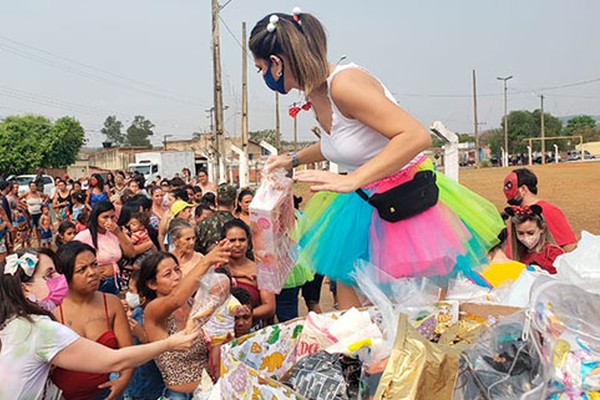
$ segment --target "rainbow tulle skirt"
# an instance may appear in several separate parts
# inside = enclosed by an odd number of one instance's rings
[[[498,243],[497,237],[504,225],[496,207],[487,200],[440,173],[436,173],[437,183],[440,190],[439,201],[434,207],[408,219],[392,223],[381,219],[376,210],[356,193],[340,194],[328,192],[320,192],[313,196],[307,204],[294,232],[298,262],[332,279],[354,287],[353,274],[357,260],[364,260],[371,263],[391,277],[433,277],[461,273],[476,280],[481,266],[486,263],[486,255],[489,249]],[[424,157],[392,176],[373,183],[364,189],[371,194],[383,192],[411,180],[417,171],[433,169],[431,161]]]

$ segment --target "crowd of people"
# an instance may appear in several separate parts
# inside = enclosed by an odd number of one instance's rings
[[[325,30],[314,16],[295,10],[293,15],[280,13],[266,16],[252,30],[249,45],[267,87],[284,95],[294,88],[303,92],[309,100],[304,110],[312,107],[324,131],[320,141],[298,152],[269,158],[266,169],[287,168],[328,160],[343,166],[349,174],[339,175],[324,171],[298,170],[295,179],[312,184],[315,194],[306,204],[296,227],[297,264],[289,279],[302,269],[309,269],[315,278],[288,281],[279,296],[258,288],[249,211],[253,191],[208,182],[206,171],[199,171],[196,180],[186,168],[177,178],[145,182],[142,176],[116,171],[105,178],[98,174],[80,180],[58,179],[52,199],[44,194],[35,179],[21,195],[15,182],[1,181],[0,242],[0,380],[0,398],[39,398],[58,387],[65,399],[188,399],[207,373],[212,380],[219,378],[219,344],[275,322],[297,317],[300,288],[310,310],[320,312],[319,297],[324,275],[336,284],[336,300],[341,310],[363,305],[353,274],[357,259],[372,263],[381,274],[392,278],[465,275],[473,278],[489,259],[491,272],[533,264],[552,274],[554,257],[575,247],[577,241],[561,210],[539,198],[536,175],[524,168],[509,173],[503,187],[509,205],[502,216],[490,202],[433,170],[432,162],[422,153],[431,143],[429,132],[399,106],[383,84],[359,66],[327,63]],[[209,312],[193,312],[192,297],[203,290],[225,300],[221,305],[207,304]],[[218,286],[200,289],[204,276],[218,274]],[[490,281],[494,273],[483,274]]]

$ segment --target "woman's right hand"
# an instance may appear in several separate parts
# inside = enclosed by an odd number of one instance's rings
[[[272,155],[267,158],[265,166],[265,172],[269,172],[274,170],[278,168],[283,168],[288,170],[292,169],[292,158],[287,154],[282,154],[280,155]]]
[[[231,250],[231,246],[228,240],[223,239],[208,253],[205,256],[200,262],[208,262],[209,265],[222,264],[229,262],[229,259]]]
[[[166,339],[168,343],[169,350],[174,351],[183,351],[187,350],[191,348],[194,342],[202,332],[200,329],[189,330],[185,329],[174,334]]]

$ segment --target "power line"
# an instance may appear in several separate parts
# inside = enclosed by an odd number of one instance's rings
[[[50,66],[54,68],[80,76],[88,79],[93,80],[156,97],[188,105],[205,107],[206,105],[197,101],[192,101],[181,98],[183,96],[176,94],[169,95],[167,90],[156,86],[143,83],[106,71],[60,56],[38,49],[35,50],[42,53],[50,54],[52,56],[36,54],[5,43],[2,43],[2,49],[9,53]],[[56,59],[63,60],[83,66],[86,68],[102,72],[102,73],[118,77],[123,80],[130,82],[137,82],[137,86],[131,83],[121,82],[90,72],[74,67]],[[140,87],[139,84],[149,87],[155,87],[158,89],[152,89]]]

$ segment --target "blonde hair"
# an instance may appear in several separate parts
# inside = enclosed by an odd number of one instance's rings
[[[291,14],[275,13],[266,16],[258,22],[252,30],[249,41],[249,47],[255,57],[266,60],[272,55],[285,58],[298,84],[303,88],[304,92],[308,94],[325,82],[329,73],[329,66],[327,60],[327,43],[325,31],[318,19],[310,14],[298,14],[298,23]],[[279,19],[274,30],[270,32],[267,28],[271,15],[276,15]]]

